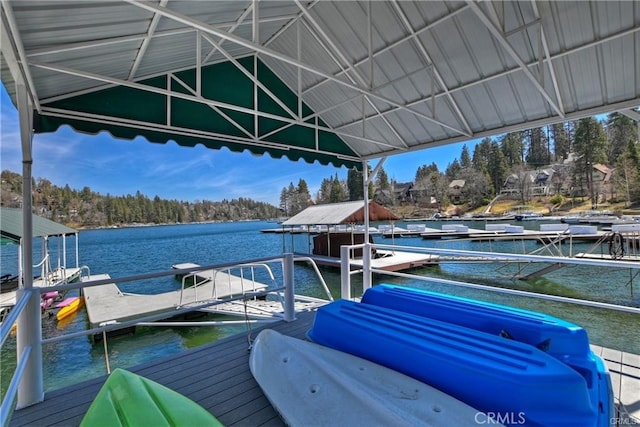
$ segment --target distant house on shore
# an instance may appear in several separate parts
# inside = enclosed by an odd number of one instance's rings
[[[465,180],[455,179],[449,185],[449,189],[448,194],[451,201],[455,203],[458,203],[462,201],[462,192],[465,185]]]
[[[556,171],[552,168],[547,168],[510,174],[505,180],[501,194],[509,196],[518,197],[525,193],[526,198],[537,196],[547,196],[553,193],[553,178]]]

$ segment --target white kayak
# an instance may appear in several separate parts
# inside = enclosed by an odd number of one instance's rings
[[[267,397],[288,426],[353,426],[357,425],[376,426],[476,426],[488,422],[499,425],[484,414],[462,402],[430,386],[398,372],[355,356],[313,343],[286,336],[268,328],[259,333],[254,343],[249,360],[251,372]]]

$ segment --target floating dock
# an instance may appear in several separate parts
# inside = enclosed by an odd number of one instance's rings
[[[89,321],[91,327],[97,327],[105,323],[129,321],[155,314],[165,314],[167,318],[172,317],[177,309],[189,304],[202,303],[208,301],[242,294],[246,292],[264,291],[268,285],[251,281],[219,271],[215,273],[212,270],[198,273],[198,281],[199,285],[179,290],[150,295],[123,293],[115,283],[94,286],[83,288],[84,297]],[[107,274],[91,275],[91,280],[106,280],[110,278]],[[198,266],[194,264],[190,264],[186,268]],[[213,279],[215,274],[215,283]]]
[[[227,299],[249,293],[267,291],[268,285],[253,280],[240,277],[218,270],[209,269],[191,273],[196,285],[173,291],[150,295],[123,293],[115,283],[111,283],[83,288],[86,308],[90,326],[93,328],[110,323],[120,323],[134,320],[153,315],[160,315],[160,318],[170,318],[176,315],[176,310]],[[278,294],[274,290],[272,300],[266,297],[247,300],[229,301],[207,307],[194,307],[194,311],[243,317],[253,319],[276,319],[284,316],[284,308]],[[294,303],[296,312],[309,311],[327,303],[327,300],[295,294]],[[173,264],[175,270],[197,269],[199,265],[192,263]],[[90,280],[106,280],[110,278],[107,274],[92,275]]]
[[[528,230],[519,225],[503,224],[486,224],[485,230],[470,227],[460,224],[444,224],[441,229],[436,229],[413,224],[406,229],[396,227],[389,230],[385,230],[380,234],[385,238],[408,237],[420,237],[426,240],[465,239],[498,240],[512,239],[527,240],[536,240],[547,243],[563,237],[581,241],[597,241],[604,237],[607,233],[603,231],[599,231],[596,226],[557,224],[542,224],[540,231]]]
[[[397,251],[377,250],[376,257],[371,257],[371,268],[393,272],[407,270],[421,267],[427,265],[436,265],[440,260],[440,256],[437,255],[418,253]],[[299,253],[295,254],[313,259],[316,264],[328,267],[340,268],[341,264],[340,258],[313,254]],[[362,259],[350,259],[350,266],[351,270],[362,269],[363,265]]]

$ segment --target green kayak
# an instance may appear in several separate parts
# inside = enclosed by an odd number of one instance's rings
[[[211,414],[199,405],[186,397],[158,383],[122,369],[115,369],[104,384],[89,408],[80,425],[82,427],[152,426],[156,427],[167,426],[208,426],[223,427],[221,423]]]

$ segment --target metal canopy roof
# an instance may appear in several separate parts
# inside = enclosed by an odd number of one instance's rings
[[[308,225],[331,225],[355,223],[364,223],[364,200],[347,202],[316,205],[308,207],[304,210],[290,218],[282,223],[283,226]],[[398,218],[390,211],[376,202],[370,201],[368,204],[370,221],[378,221],[397,220]]]
[[[123,139],[141,135],[154,142],[174,140],[183,146],[201,143],[209,147],[242,150],[357,167],[365,160],[619,110],[638,119],[640,115],[630,110],[640,105],[640,2],[636,1],[294,1],[79,1],[10,1],[2,1],[2,80],[15,102],[15,81],[24,82],[36,111],[36,131],[45,132],[67,123],[80,131],[96,133],[104,129]]]
[[[23,221],[22,210],[14,208],[0,207],[0,236],[12,240],[18,244],[23,235]],[[39,216],[33,214],[33,237],[61,236],[73,234],[77,234],[77,230],[71,228]]]

